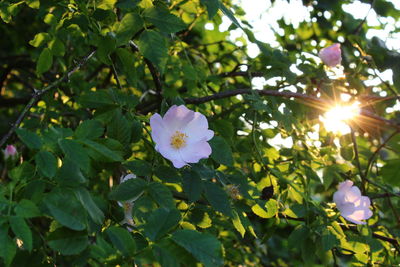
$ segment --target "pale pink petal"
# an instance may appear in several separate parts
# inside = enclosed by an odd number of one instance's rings
[[[346,192],[345,197],[345,201],[348,202],[354,202],[352,203],[359,201],[361,198],[361,193],[358,187],[354,186],[353,186],[348,190]]]
[[[195,115],[194,119],[183,129],[186,134],[187,134],[188,138],[188,144],[191,144],[196,143],[200,141],[207,141],[214,137],[214,133],[212,130],[208,130],[208,123],[206,117],[200,113],[196,112]]]
[[[210,130],[207,130],[206,135],[206,139],[207,141],[211,140],[214,136],[214,131]]]
[[[358,220],[352,216],[343,216],[345,219],[356,224],[365,224],[367,223],[359,220]]]
[[[361,220],[366,220],[372,216],[372,212],[369,208],[371,203],[369,198],[365,196],[362,196],[360,191],[357,186],[351,186],[354,184],[348,180],[339,184],[339,191],[335,192],[333,198],[336,204],[338,209],[343,217],[347,220],[354,223],[359,224],[366,224]]]
[[[356,209],[355,208],[354,204],[352,203],[346,203],[338,207],[339,210],[342,216],[347,216],[353,214]]]
[[[345,192],[341,190],[337,191],[336,191],[333,196],[333,199],[337,206],[339,206],[343,204],[344,202]]]
[[[369,208],[371,204],[369,197],[363,196],[362,195],[361,200],[359,206],[363,208]]]
[[[150,119],[150,126],[152,131],[151,134],[153,140],[157,143],[161,142],[163,135],[170,132],[165,126],[162,117],[157,113],[153,115],[152,115]]]
[[[333,67],[341,63],[341,53],[340,44],[336,43],[332,45],[323,49],[319,52],[319,56],[324,63],[325,64],[330,67]]]
[[[207,158],[209,157],[212,152],[211,149],[210,145],[205,141],[199,141],[199,142],[188,145],[180,150],[181,157],[185,162],[190,163],[197,163],[200,159]]]
[[[172,148],[168,145],[161,145],[163,146],[158,146],[158,152],[160,152],[163,157],[166,158],[171,161],[176,168],[180,168],[186,165],[186,163],[182,158],[178,150]]]
[[[339,183],[338,190],[341,191],[350,189],[353,185],[353,182],[349,180],[346,180],[346,181]]]
[[[164,124],[166,128],[174,132],[183,128],[193,119],[195,115],[194,111],[190,110],[183,105],[178,106],[174,105],[167,111],[163,118]]]

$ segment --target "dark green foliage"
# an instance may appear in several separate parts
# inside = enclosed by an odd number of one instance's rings
[[[189,1],[129,0],[38,0],[20,1],[2,0],[0,4],[0,136],[2,152],[9,143],[16,146],[18,154],[7,159],[0,155],[0,266],[156,266],[169,267],[190,266],[334,266],[395,266],[400,264],[399,238],[400,146],[399,127],[400,55],[385,38],[397,37],[400,13],[394,0],[361,0],[380,20],[372,25],[369,20],[355,19],[344,6],[355,1],[302,0],[310,19],[293,23],[285,17],[274,21],[275,36],[261,36],[275,41],[268,43],[251,27],[254,19],[245,14],[245,5],[255,5],[249,1],[212,0]],[[172,105],[183,105],[205,116],[215,136],[208,142],[212,150],[210,157],[177,169],[156,150],[149,121],[155,112],[163,116]],[[355,225],[343,218],[332,201],[337,185],[349,178],[372,202],[373,215],[365,225]],[[329,108],[341,99],[342,92],[361,103],[362,111],[356,119],[347,121],[355,134],[330,133],[320,119]],[[333,70],[323,65],[317,57],[319,50],[333,43],[341,43],[342,65]],[[383,30],[391,36],[371,37],[370,29]],[[121,183],[121,179],[129,173],[137,177]],[[343,69],[343,77],[333,72]],[[284,1],[265,1],[267,5]]]

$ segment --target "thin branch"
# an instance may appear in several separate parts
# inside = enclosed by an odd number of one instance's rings
[[[364,195],[365,193],[365,187],[366,181],[365,176],[362,170],[359,157],[358,147],[356,139],[355,133],[352,127],[351,128],[351,137],[353,145],[355,156],[356,163],[362,182],[361,190]]]
[[[321,104],[328,104],[328,102],[319,98],[312,96],[300,93],[295,93],[286,91],[266,90],[239,89],[231,90],[221,92],[211,95],[203,97],[195,98],[185,98],[184,101],[188,104],[200,104],[212,101],[230,97],[238,95],[253,94],[257,94],[265,96],[276,96],[288,98],[294,98],[306,100],[313,102],[317,102]]]
[[[144,61],[148,68],[152,76],[155,86],[157,94],[161,100],[162,89],[162,85],[159,72],[157,70],[150,60],[146,59],[148,58],[144,58]],[[129,44],[134,51],[139,51],[139,49],[137,45],[132,41],[131,40]]]
[[[120,90],[122,90],[122,88],[118,74],[114,64],[111,59],[110,57],[110,59],[112,63],[111,62],[111,67],[113,74],[114,77],[116,81],[117,85]]]
[[[388,192],[384,193],[371,196],[368,197],[371,199],[387,198],[390,197],[400,197],[400,193],[393,193]]]
[[[287,98],[291,98],[303,100],[309,105],[318,108],[322,110],[326,110],[328,106],[332,104],[331,102],[314,96],[300,93],[295,93],[287,91],[267,90],[239,89],[236,89],[219,92],[212,95],[201,97],[193,97],[184,99],[185,103],[190,104],[200,104],[216,100],[227,98],[238,95],[255,94],[266,96],[274,96]],[[373,123],[394,128],[400,131],[400,125],[398,122],[386,119],[379,116],[369,111],[362,109],[359,116],[368,118],[372,119]],[[153,101],[147,102],[137,106],[137,111],[141,114],[146,114],[154,110],[158,107],[157,103]]]
[[[381,143],[371,156],[368,161],[364,176],[364,177],[368,177],[368,174],[374,160],[377,155],[380,151],[391,139],[392,138],[399,133],[399,130],[395,130],[385,141]]]
[[[234,77],[239,76],[248,77],[250,73],[251,77],[264,77],[265,75],[265,73],[263,72],[249,72],[251,73],[244,71],[240,71],[236,72],[226,72],[219,75],[221,77]]]
[[[18,117],[16,121],[11,127],[8,132],[4,135],[0,142],[0,147],[2,147],[11,136],[14,132],[19,126],[29,111],[33,106],[41,97],[42,95],[56,87],[61,83],[65,81],[68,81],[71,75],[80,69],[95,53],[95,51],[93,51],[86,56],[72,69],[68,72],[61,78],[57,80],[43,89],[41,90],[36,90],[33,94],[31,99],[25,107]]]

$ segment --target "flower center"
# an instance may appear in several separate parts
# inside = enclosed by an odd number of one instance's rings
[[[173,148],[178,149],[179,149],[186,146],[186,141],[187,135],[179,131],[177,131],[172,135],[170,143]]]

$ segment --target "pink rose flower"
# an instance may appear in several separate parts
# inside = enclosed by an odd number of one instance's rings
[[[368,219],[372,216],[372,212],[369,208],[371,203],[369,198],[365,196],[362,196],[360,191],[358,187],[354,186],[352,181],[348,180],[339,184],[338,191],[334,193],[333,199],[338,209],[343,217],[347,220],[356,224],[366,224],[366,222],[360,221]]]
[[[333,67],[341,63],[341,51],[339,42],[334,44],[328,47],[324,48],[319,52],[319,56],[320,58],[324,63],[326,65],[330,67]]]
[[[13,157],[17,155],[17,151],[15,147],[16,146],[11,145],[7,145],[4,151],[3,151],[5,159],[8,159],[9,157]]]
[[[208,122],[205,116],[200,113],[190,110],[183,105],[178,106],[174,105],[166,113],[163,118],[157,113],[150,118],[150,124],[152,131],[151,136],[156,144],[155,149],[164,157],[172,161],[175,168],[180,168],[190,163],[196,163],[201,159],[210,157],[212,150],[208,142],[214,135],[213,131],[208,129]]]

